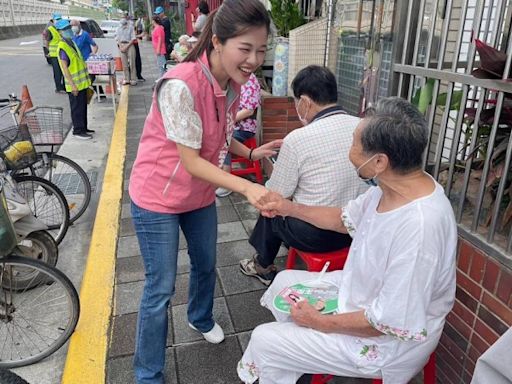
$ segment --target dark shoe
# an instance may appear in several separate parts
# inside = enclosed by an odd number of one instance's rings
[[[66,90],[57,90],[56,88],[55,93],[60,94],[67,94]]]
[[[277,267],[273,264],[264,269],[256,260],[256,255],[251,259],[247,259],[241,260],[239,265],[242,273],[248,276],[254,277],[256,278],[265,285],[268,286],[271,284],[277,273]]]
[[[95,130],[87,129],[86,128],[86,133],[95,133]]]
[[[140,77],[136,79],[140,82],[144,82],[147,80],[145,78],[141,77]]]
[[[81,140],[88,140],[93,138],[93,136],[91,134],[87,133],[73,133],[73,137],[74,137]]]

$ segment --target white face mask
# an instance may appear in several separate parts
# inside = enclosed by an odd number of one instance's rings
[[[72,26],[71,28],[74,34],[77,35],[80,31],[80,27],[78,26]]]
[[[308,122],[305,117],[306,117],[308,112],[309,112],[309,107],[308,110],[307,109],[306,114],[303,116],[300,115],[299,110],[299,106],[303,99],[301,97],[298,102],[295,104],[296,112],[299,118],[299,119],[304,126],[308,124]]]

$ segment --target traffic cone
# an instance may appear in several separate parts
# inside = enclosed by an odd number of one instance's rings
[[[21,96],[21,100],[23,104],[23,106],[25,110],[29,109],[33,107],[33,105],[27,84],[22,86]]]
[[[31,98],[27,85],[23,85],[22,87],[21,96],[21,100],[22,104],[19,110],[19,122],[21,123],[25,123],[24,115],[26,111],[33,107],[32,99]]]

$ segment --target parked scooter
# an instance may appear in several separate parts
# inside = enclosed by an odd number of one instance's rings
[[[15,182],[7,170],[4,161],[0,157],[0,182],[3,186],[4,193],[6,198],[7,207],[13,223],[18,240],[18,244],[14,252],[15,254],[40,260],[52,266],[56,265],[58,257],[58,248],[57,244],[53,238],[47,231],[48,227],[40,220],[34,216],[26,200],[17,190]]]

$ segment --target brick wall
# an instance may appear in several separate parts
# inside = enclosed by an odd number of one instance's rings
[[[511,269],[488,256],[464,239],[459,239],[456,301],[452,311],[449,315],[441,341],[437,350],[438,382],[445,384],[453,384],[470,383],[477,359],[484,352],[512,325],[512,273]]]
[[[275,139],[281,139],[293,130],[302,126],[302,125],[298,118],[295,108],[293,98],[289,97],[263,96],[262,101],[262,112],[261,116],[262,122],[262,141],[265,143]]]

